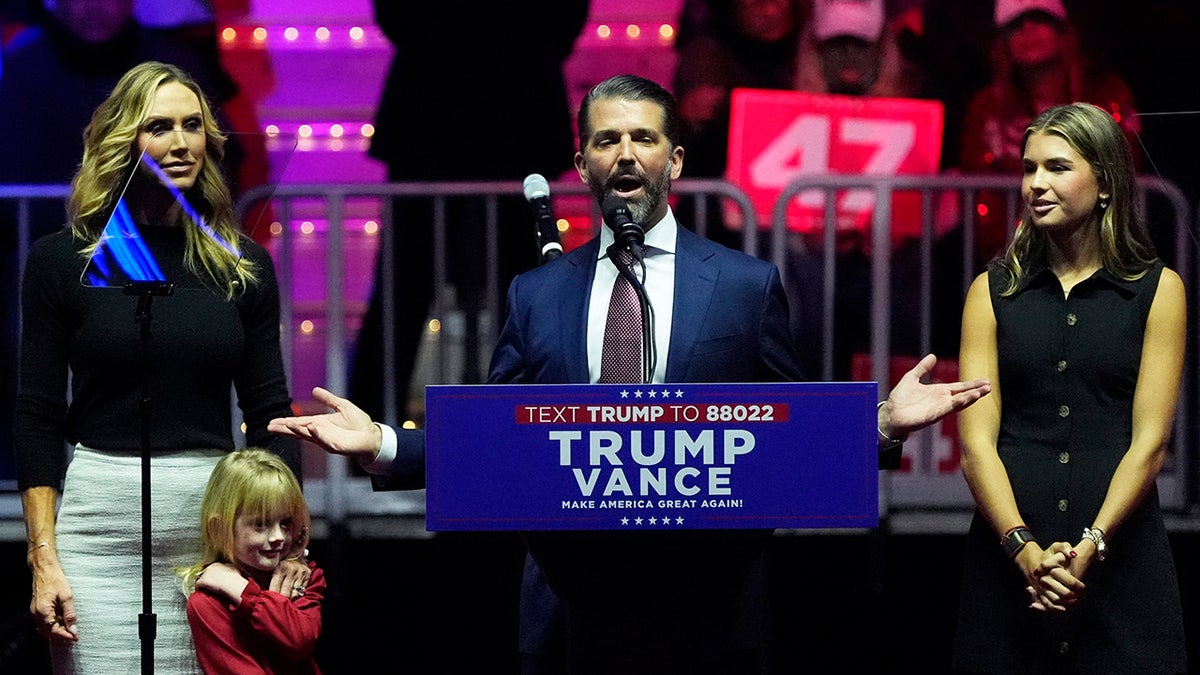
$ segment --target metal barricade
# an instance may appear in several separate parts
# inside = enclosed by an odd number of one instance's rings
[[[464,182],[387,184],[295,184],[252,190],[238,202],[238,218],[258,203],[269,199],[278,223],[270,246],[278,268],[281,296],[282,345],[294,398],[302,402],[313,384],[345,394],[348,383],[348,359],[354,335],[353,321],[362,308],[346,285],[374,279],[375,255],[382,256],[384,325],[386,331],[395,320],[395,299],[388,275],[395,232],[390,223],[392,198],[428,199],[432,203],[434,243],[434,295],[430,316],[447,317],[459,310],[447,279],[445,226],[447,201],[462,198],[483,199],[485,216],[480,223],[487,252],[483,257],[485,292],[472,353],[464,353],[464,345],[431,333],[427,355],[429,383],[456,383],[450,364],[457,358],[484,362],[496,340],[503,311],[495,299],[502,297],[496,258],[499,234],[497,200],[523,193],[518,182]],[[847,189],[868,189],[875,195],[870,227],[869,368],[864,377],[880,382],[881,395],[889,389],[897,356],[892,349],[891,198],[900,191],[921,193],[922,217],[917,278],[909,280],[922,300],[916,319],[923,354],[931,344],[929,296],[932,290],[935,201],[955,198],[963,205],[972,204],[981,191],[1005,193],[1008,213],[1017,213],[1019,182],[1007,176],[940,176],[803,176],[786,185],[775,206],[771,224],[758,225],[752,202],[740,189],[722,180],[679,180],[672,187],[673,198],[690,204],[690,223],[700,233],[722,215],[711,213],[714,203],[740,212],[742,249],[778,264],[790,288],[788,257],[797,245],[785,222],[789,202],[804,190],[819,190],[825,193],[825,230],[804,242],[820,261],[820,341],[816,346],[818,367],[811,375],[830,380],[836,341],[833,317],[836,295],[836,195]],[[424,491],[373,493],[367,479],[351,470],[345,459],[313,450],[306,452],[306,489],[315,515],[337,525],[357,516],[389,515],[400,524],[389,527],[418,537],[423,530]],[[910,467],[881,479],[881,513],[960,511],[972,505],[960,471],[948,459],[950,440],[928,429],[906,447]],[[1196,423],[1196,333],[1190,336],[1173,457],[1159,480],[1164,507],[1183,511],[1196,503],[1193,454],[1200,445]],[[1193,297],[1199,286],[1191,209],[1181,191],[1167,180],[1145,177],[1138,181],[1145,197],[1165,204],[1174,247],[1169,256]],[[31,242],[30,204],[40,200],[63,200],[70,186],[0,186],[0,203],[13,200],[18,206],[16,280]],[[573,201],[574,216],[585,212],[589,237],[601,224],[599,212],[585,184],[567,181],[551,183],[556,206]],[[303,323],[310,317],[319,320],[319,378],[304,382],[297,366],[309,363],[311,354],[298,352],[297,339],[308,340]],[[379,224],[370,246],[355,249],[347,223],[357,219]],[[973,249],[976,223],[971,208],[960,208],[964,261]],[[19,500],[0,494],[0,516],[20,518]],[[295,285],[317,282],[319,298],[305,300]],[[965,263],[959,283],[963,294],[976,272]],[[391,411],[399,394],[393,385],[384,397]],[[349,251],[359,258],[357,267],[348,262]],[[302,256],[318,252],[317,262]],[[384,345],[391,344],[393,336],[385,333]]]
[[[981,192],[1005,193],[1009,237],[1018,215],[1019,181],[1014,177],[946,175],[942,176],[802,176],[786,185],[775,205],[771,231],[770,259],[785,270],[790,241],[786,216],[789,202],[806,190],[821,190],[825,199],[825,227],[821,237],[822,295],[821,377],[829,380],[833,370],[832,356],[835,343],[845,337],[834,334],[835,278],[835,206],[838,194],[849,189],[869,189],[874,197],[870,236],[871,266],[869,374],[863,376],[880,383],[880,395],[885,396],[893,381],[930,349],[930,307],[933,267],[931,249],[935,235],[933,202],[938,198],[958,199],[963,247],[962,298],[978,270],[965,263],[972,257],[977,224],[973,206]],[[974,504],[960,471],[956,422],[952,417],[913,436],[905,449],[905,468],[881,475],[881,516],[894,509],[958,511],[955,527],[966,525],[962,517]],[[890,224],[894,195],[906,191],[918,191],[922,198],[919,275],[915,281],[921,301],[917,323],[922,327],[919,351],[898,365],[891,341],[893,283],[890,264],[893,247]],[[1195,503],[1193,458],[1199,443],[1196,426],[1197,394],[1196,385],[1197,342],[1193,310],[1178,413],[1176,417],[1171,457],[1158,480],[1163,508],[1182,512]],[[1150,227],[1169,227],[1171,250],[1159,252],[1183,278],[1191,299],[1200,285],[1197,275],[1197,246],[1187,199],[1175,184],[1157,177],[1141,177],[1138,182],[1144,207],[1152,203],[1167,212]],[[944,379],[958,379],[956,366],[944,373]],[[954,355],[939,354],[943,362]]]

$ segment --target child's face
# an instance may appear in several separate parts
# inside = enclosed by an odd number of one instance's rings
[[[242,514],[237,517],[234,530],[235,539],[234,546],[237,564],[245,569],[272,572],[291,550],[296,534],[291,513],[286,511],[266,514]]]

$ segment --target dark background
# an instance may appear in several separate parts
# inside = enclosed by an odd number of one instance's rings
[[[331,594],[327,604],[325,629],[318,648],[318,663],[326,675],[368,672],[518,674],[515,652],[517,599],[523,549],[513,533],[455,533],[424,539],[357,539],[338,546],[342,556],[331,555],[331,539],[313,540],[312,558],[328,568]],[[884,534],[879,530],[865,533],[776,536],[769,551],[768,568],[774,617],[772,673],[949,673],[965,536],[949,535]],[[23,562],[24,543],[4,542],[0,547],[0,610],[3,616],[0,673],[48,674],[44,641],[33,632],[27,615],[29,574]],[[1200,547],[1200,534],[1175,532],[1171,541],[1180,576],[1191,663],[1198,664],[1200,593],[1194,573]],[[338,559],[349,564],[344,569],[328,566]]]

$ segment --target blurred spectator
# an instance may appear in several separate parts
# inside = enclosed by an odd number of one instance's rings
[[[795,89],[811,93],[886,98],[928,98],[923,15],[919,7],[909,6],[891,17],[883,0],[814,0],[808,29],[802,33]],[[835,296],[833,307],[833,379],[850,379],[862,376],[852,372],[854,355],[870,352],[872,321],[870,311],[872,261],[869,249],[869,233],[858,229],[839,229],[836,235]],[[793,329],[799,344],[813,346],[800,351],[809,361],[803,364],[812,377],[823,376],[817,357],[824,330],[824,267],[823,232],[791,236],[787,259],[788,287],[794,307]]]
[[[5,72],[0,84],[0,157],[22,159],[0,163],[0,184],[69,183],[81,156],[81,135],[93,109],[105,98],[120,76],[132,66],[148,59],[174,63],[196,78],[205,91],[217,91],[212,77],[194,53],[166,37],[142,26],[134,19],[133,0],[47,0],[45,12],[36,17],[38,25],[23,32],[4,52]],[[51,208],[35,210],[33,223],[39,234],[56,229],[65,223],[65,209],[56,203]]]
[[[1140,168],[1141,160],[1138,121],[1131,89],[1117,74],[1099,69],[1082,52],[1078,34],[1061,0],[996,0],[994,11],[995,33],[992,40],[991,77],[988,85],[973,95],[966,110],[958,169],[965,173],[997,173],[1017,175],[1021,169],[1020,143],[1027,126],[1038,113],[1055,105],[1081,101],[1093,103],[1111,112],[1125,134]],[[1011,223],[1005,221],[1001,196],[984,193],[975,209],[978,216],[977,242],[984,262],[1003,249]]]
[[[1134,152],[1135,166],[1141,167],[1140,125],[1132,91],[1118,74],[1101,68],[1082,51],[1078,32],[1061,0],[996,0],[994,6],[990,80],[970,97],[963,120],[959,163],[949,169],[967,174],[999,174],[1019,176],[1022,169],[1021,143],[1025,130],[1036,115],[1054,105],[1085,101],[1107,110],[1119,124]],[[959,341],[960,324],[958,320],[965,295],[963,264],[963,223],[967,214],[974,219],[974,258],[965,278],[974,278],[991,258],[1003,251],[1017,214],[1007,214],[1005,194],[985,191],[977,194],[970,214],[963,213],[956,201],[939,215],[939,230],[944,232],[934,246],[933,350],[953,354]]]
[[[926,79],[924,68],[923,19],[920,8],[909,8],[891,19],[887,17],[883,0],[814,0],[810,29],[803,34],[795,89],[801,91],[859,96],[915,98],[923,98]]]
[[[724,178],[728,154],[731,90],[736,87],[789,90],[795,82],[798,41],[804,18],[801,0],[710,0],[706,4],[691,0],[688,4],[706,6],[705,20],[697,20],[692,38],[682,44],[678,43],[679,59],[673,86],[684,125],[683,145],[688,150],[688,175],[697,178]],[[693,215],[693,201],[685,198],[677,207],[681,222],[691,223],[710,238],[739,249],[738,235],[725,227],[717,198],[709,200],[707,222],[699,223]]]
[[[707,31],[696,35],[680,52],[674,87],[685,126],[689,173],[696,177],[723,177],[727,158],[731,89],[738,87],[788,90],[795,80],[798,39],[803,18],[798,0],[712,0],[708,3],[711,14]]]
[[[447,181],[512,181],[518,185],[529,173],[541,173],[552,181],[570,170],[574,146],[571,115],[562,68],[588,15],[588,0],[533,0],[475,3],[467,10],[458,3],[436,2],[408,3],[374,0],[375,21],[396,48],[378,106],[369,155],[385,163],[390,182]],[[433,210],[430,198],[393,199],[393,274],[395,367],[387,373],[384,368],[382,254],[377,265],[374,287],[352,359],[349,396],[376,420],[401,422],[408,417],[408,393],[433,294]],[[478,199],[455,198],[447,201],[447,272],[466,320],[463,383],[480,382],[478,323],[485,299],[484,202]],[[533,217],[522,195],[498,200],[500,285],[495,303],[501,313],[509,279],[538,263]],[[384,410],[384,388],[395,384],[396,410]],[[503,102],[500,116],[483,111],[488,102]]]
[[[990,83],[973,96],[968,106],[963,134],[960,167],[965,172],[1017,172],[1021,168],[1020,141],[1028,125],[1037,114],[1053,105],[1081,101],[1093,103],[1109,111],[1120,125],[1135,152],[1140,147],[1133,95],[1127,84],[1115,73],[1099,69],[1082,52],[1077,33],[1061,0],[996,0],[994,15],[996,32],[993,38]]]

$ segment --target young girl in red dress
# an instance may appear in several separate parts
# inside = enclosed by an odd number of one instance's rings
[[[273,453],[253,448],[234,451],[219,461],[211,474],[201,508],[201,538],[204,551],[201,563],[182,571],[185,588],[189,593],[187,612],[199,661],[206,674],[320,675],[313,655],[321,627],[321,606],[326,584],[323,571],[311,562],[306,562],[312,574],[306,585],[296,584],[286,587],[278,568],[284,559],[304,558],[310,525],[310,515],[299,483],[288,466]]]

